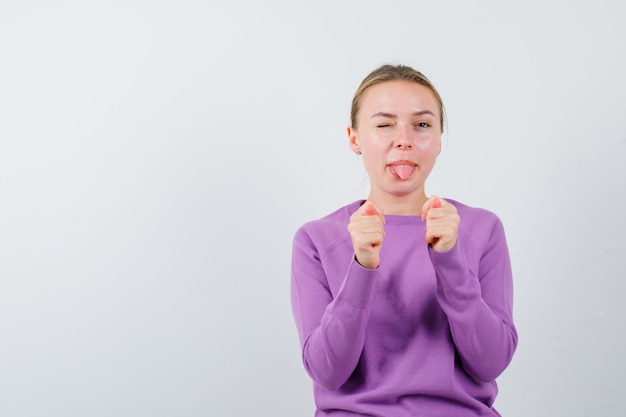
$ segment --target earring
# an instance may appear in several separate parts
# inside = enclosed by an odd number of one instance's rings
[[[360,155],[359,156],[362,154],[361,151],[356,151],[356,155]]]

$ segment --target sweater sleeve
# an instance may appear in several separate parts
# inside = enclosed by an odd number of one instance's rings
[[[457,244],[447,252],[440,253],[429,248],[430,255],[437,277],[437,298],[448,319],[454,343],[463,367],[468,374],[478,381],[487,382],[495,380],[509,364],[517,345],[517,333],[512,319],[513,296],[512,274],[509,255],[503,227],[500,220],[496,218],[487,241],[482,249],[469,248],[476,243],[459,237]],[[466,256],[465,249],[477,250],[478,266],[471,267]]]
[[[346,382],[357,366],[364,345],[366,324],[369,316],[369,302],[375,282],[376,270],[365,269],[352,258],[342,283],[334,298],[330,289],[320,255],[310,236],[301,228],[296,234],[293,244],[291,280],[291,293],[292,307],[302,348],[302,356],[305,369],[315,382],[328,389],[338,389]]]

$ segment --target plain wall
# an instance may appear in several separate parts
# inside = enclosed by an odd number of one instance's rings
[[[448,115],[443,151],[426,191],[494,211],[503,219],[511,252],[515,283],[515,317],[521,340],[512,364],[501,377],[496,407],[505,416],[615,416],[623,414],[626,337],[624,333],[625,250],[626,108],[625,2],[619,1],[316,1],[1,1],[0,6],[0,415],[8,417],[43,416],[313,416],[312,385],[302,366],[289,297],[291,239],[298,226],[368,194],[367,177],[359,159],[349,151],[345,130],[353,92],[366,74],[383,63],[410,64],[430,77],[442,94]]]

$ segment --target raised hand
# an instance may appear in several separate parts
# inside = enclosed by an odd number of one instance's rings
[[[422,220],[426,222],[426,227],[425,240],[436,252],[444,252],[453,248],[457,241],[458,235],[458,228],[460,219],[455,206],[438,197],[432,195],[425,203],[422,208]]]
[[[381,211],[372,203],[366,201],[351,217],[348,227],[352,240],[356,259],[359,264],[366,268],[373,269],[377,268],[380,263],[380,252],[385,235],[384,226],[384,216]]]

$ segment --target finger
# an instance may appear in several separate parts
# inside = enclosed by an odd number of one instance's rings
[[[433,246],[438,242],[439,238],[440,237],[435,236],[435,234],[431,232],[426,234],[425,239],[426,244],[430,245],[431,247]]]
[[[381,210],[371,202],[366,202],[363,207],[362,215],[368,216],[373,215],[378,215],[383,224],[385,223],[385,219],[382,210]]]
[[[374,215],[378,214],[378,213],[376,209],[373,205],[368,203],[364,208],[363,213],[363,215],[367,215],[366,216],[370,215]]]
[[[440,199],[436,198],[431,199],[430,208],[442,208],[442,204]]]
[[[354,223],[358,226],[358,230],[362,233],[380,233],[385,237],[384,222],[384,218],[379,215],[364,215]]]
[[[422,207],[422,221],[425,221],[429,210],[432,208],[431,206],[434,200],[438,200],[440,205],[442,201],[439,201],[439,198],[435,196],[431,196],[430,198],[426,200]]]
[[[382,245],[384,237],[382,231],[373,231],[359,234],[358,234],[353,237],[353,241],[355,249],[357,248],[364,249],[368,249],[375,248]]]
[[[348,226],[348,231],[353,235],[356,233],[380,233],[384,236],[385,235],[384,226],[384,217],[378,213],[374,206],[373,210],[376,212],[372,214],[372,207],[366,207],[368,206],[362,208],[351,216]]]
[[[361,222],[355,224],[353,230],[360,233],[364,234],[379,233],[384,233],[384,228],[383,226],[377,217],[371,217],[372,222]]]

